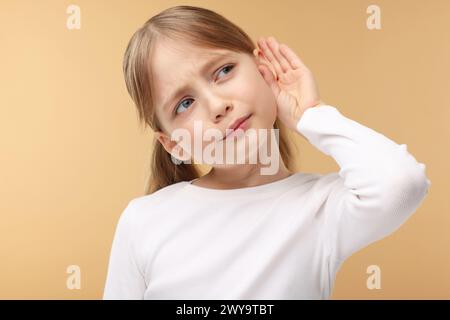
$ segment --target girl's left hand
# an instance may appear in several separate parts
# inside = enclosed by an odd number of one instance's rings
[[[258,69],[272,90],[276,98],[277,104],[277,117],[289,128],[295,131],[298,122],[306,109],[316,106],[323,103],[320,99],[318,89],[313,74],[303,63],[293,50],[284,44],[279,44],[273,36],[267,39],[261,38],[257,42],[260,49],[255,49],[253,53],[259,58],[260,63]]]

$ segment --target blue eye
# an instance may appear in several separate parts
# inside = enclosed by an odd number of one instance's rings
[[[185,108],[190,106],[190,104],[186,105],[184,105],[182,104],[186,101],[193,100],[192,98],[182,100],[176,107],[175,110],[175,115],[176,115],[185,111],[177,112],[180,106],[186,107]],[[228,65],[219,70],[219,74],[224,70],[225,70],[229,69],[230,71],[226,73],[228,74],[234,67],[234,65]]]
[[[188,99],[183,100],[178,106],[177,106],[175,110],[175,114],[181,113],[182,112],[177,112],[177,110],[178,110],[180,106],[186,107],[186,105],[183,105],[183,102],[191,100],[194,100],[190,98]]]
[[[230,68],[230,71],[233,69],[234,65],[228,65],[224,67],[219,71],[219,75],[220,73],[220,72],[227,69],[228,68]]]

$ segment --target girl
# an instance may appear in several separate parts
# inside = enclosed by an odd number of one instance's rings
[[[137,107],[141,121],[153,128],[156,137],[147,194],[131,200],[119,219],[112,246],[103,299],[327,299],[331,296],[335,276],[343,262],[355,252],[397,230],[419,206],[427,193],[430,183],[425,174],[425,166],[408,153],[406,144],[399,145],[383,135],[344,116],[333,106],[322,102],[312,73],[287,45],[278,43],[274,37],[259,39],[257,49],[247,34],[222,16],[207,9],[189,6],[177,6],[166,10],[151,18],[133,36],[125,52],[124,71],[127,88]],[[214,164],[206,175],[200,176],[191,160],[196,158],[191,149],[171,139],[171,134],[181,128],[196,138],[195,122],[201,122],[203,130],[214,129],[227,141],[230,127],[246,133],[251,129],[279,129],[279,139],[268,138],[266,143],[277,143],[279,164],[273,174],[261,174],[262,163]],[[318,149],[335,160],[341,168],[339,172],[324,174],[292,172],[294,155],[286,135],[288,129],[303,136]],[[236,147],[239,152],[250,153],[242,144],[244,139],[238,136]]]

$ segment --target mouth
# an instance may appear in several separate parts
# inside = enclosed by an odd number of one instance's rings
[[[252,115],[252,113],[244,117],[240,118],[233,123],[229,128],[227,128],[228,133],[221,139],[224,140],[225,140],[232,135],[236,130],[241,129],[245,131],[248,127],[249,119]]]

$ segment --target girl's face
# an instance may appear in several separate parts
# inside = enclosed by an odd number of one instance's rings
[[[228,133],[226,129],[230,127],[235,120],[251,114],[245,127],[255,129],[272,129],[276,118],[276,100],[272,91],[257,69],[258,61],[255,56],[248,54],[235,52],[223,49],[208,49],[196,47],[185,42],[181,43],[165,39],[157,41],[151,62],[156,113],[164,132],[156,132],[157,138],[168,152],[179,156],[181,149],[188,159],[194,159],[193,149],[188,150],[180,144],[178,148],[172,149],[178,144],[170,139],[172,132],[176,129],[186,129],[192,139],[189,146],[194,146],[194,122],[201,123],[202,133],[206,130],[214,128],[220,131],[223,137]],[[203,150],[212,140],[201,143]]]

